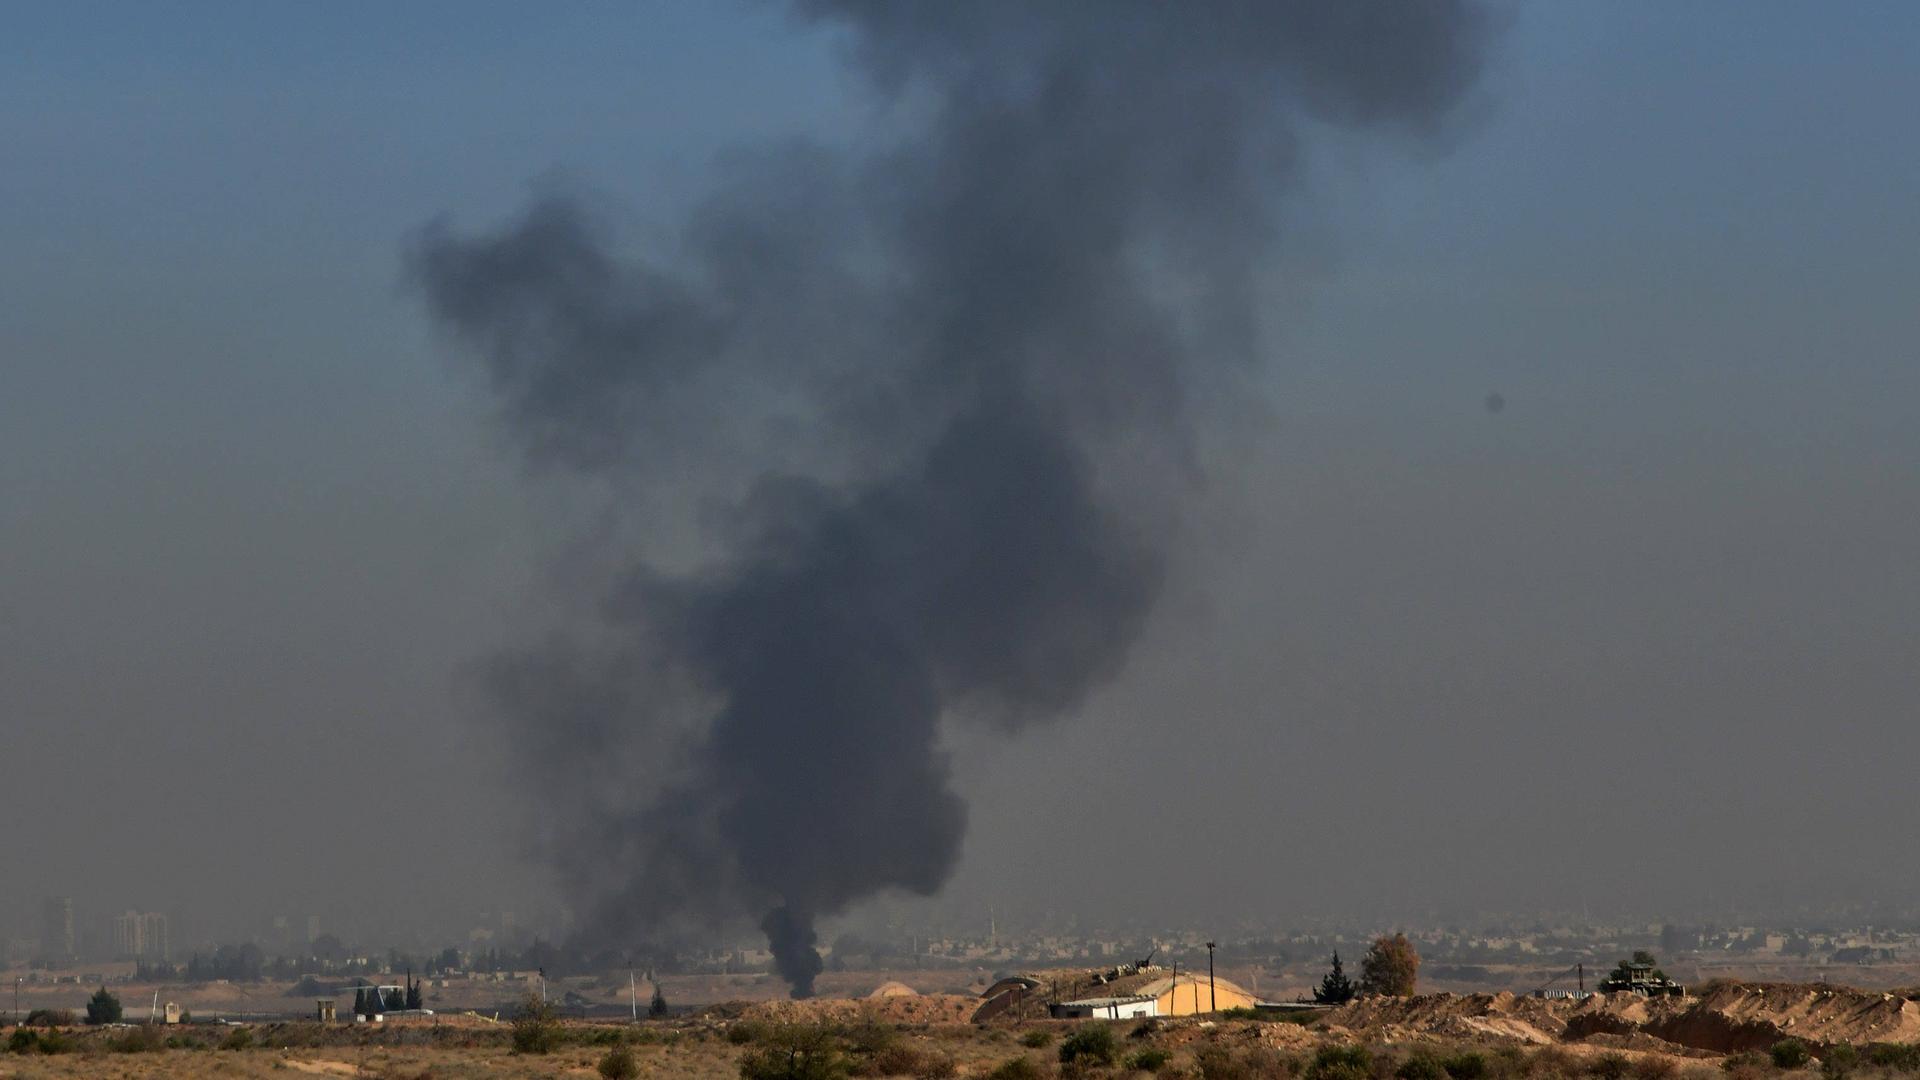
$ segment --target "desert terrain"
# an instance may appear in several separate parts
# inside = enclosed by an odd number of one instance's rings
[[[1764,1079],[1797,1073],[1834,1080],[1920,1073],[1920,1003],[1898,994],[1823,984],[1725,982],[1679,999],[1599,994],[1580,1001],[1498,993],[1365,999],[1331,1010],[1270,1016],[1229,1015],[1115,1022],[1032,1021],[976,1025],[966,1021],[976,1000],[964,995],[916,993],[898,984],[880,996],[726,1002],[667,1019],[615,1022],[563,1018],[539,1025],[458,1013],[369,1025],[284,1021],[239,1024],[1,1029],[0,1077],[284,1077],[304,1075],[412,1078],[614,1076],[715,1078],[788,1076],[1079,1077],[1173,1076],[1213,1080],[1297,1076],[1304,1080],[1511,1080],[1580,1076],[1606,1080]]]

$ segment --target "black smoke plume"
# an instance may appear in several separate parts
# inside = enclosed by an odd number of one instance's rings
[[[430,225],[409,255],[432,314],[483,363],[506,423],[535,463],[595,478],[639,525],[613,529],[623,570],[580,626],[490,665],[491,679],[548,806],[546,845],[574,892],[598,897],[591,931],[612,942],[757,919],[796,997],[812,992],[816,920],[889,888],[930,895],[949,877],[966,823],[940,744],[943,717],[971,718],[1009,730],[1065,714],[1119,670],[1154,603],[1181,485],[1193,481],[1189,433],[1208,393],[1258,359],[1259,269],[1304,142],[1318,126],[1428,134],[1470,86],[1483,52],[1485,18],[1463,0],[989,0],[921,5],[884,0],[798,0],[796,17],[834,30],[882,103],[873,143],[857,151],[802,143],[739,150],[717,164],[710,196],[655,251],[618,253],[581,199],[549,195],[501,232],[477,237]],[[698,521],[693,541],[662,521]]]

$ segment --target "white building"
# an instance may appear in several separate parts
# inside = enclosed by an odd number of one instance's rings
[[[1051,1007],[1051,1015],[1056,1018],[1125,1019],[1158,1016],[1158,998],[1152,995],[1132,995],[1128,996],[1099,997],[1060,1002]]]

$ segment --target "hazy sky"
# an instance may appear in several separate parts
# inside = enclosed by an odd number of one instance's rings
[[[1910,4],[1646,3],[1516,6],[1482,85],[1441,141],[1412,151],[1318,132],[1268,278],[1266,398],[1206,435],[1209,464],[1162,607],[1126,674],[1072,720],[1011,740],[953,732],[961,787],[975,805],[954,897],[1019,910],[1223,919],[1554,907],[1655,915],[1900,896],[1920,885],[1909,777],[1920,748],[1920,424],[1919,334],[1919,13]],[[523,859],[517,824],[534,811],[463,672],[540,621],[560,546],[594,520],[593,497],[506,454],[474,375],[449,357],[400,270],[407,239],[440,214],[470,229],[497,225],[540,186],[586,191],[640,238],[694,199],[715,153],[769,136],[861,140],[879,120],[825,35],[797,31],[772,7],[699,3],[522,5],[11,5],[0,40],[0,814],[13,840],[0,905],[24,922],[44,895],[71,894],[88,910],[175,910],[208,935],[276,911],[369,926],[395,901],[432,932],[547,896],[543,870]]]

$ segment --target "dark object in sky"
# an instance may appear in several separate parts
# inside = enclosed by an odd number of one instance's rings
[[[1487,394],[1484,402],[1487,413],[1498,414],[1502,412],[1506,406],[1506,400],[1503,395],[1497,392]]]
[[[949,878],[967,819],[940,746],[942,718],[953,714],[1010,731],[1068,713],[1120,669],[1157,596],[1178,491],[1190,486],[1193,390],[1257,362],[1254,272],[1273,234],[1268,202],[1290,186],[1304,118],[1419,135],[1434,128],[1478,71],[1485,19],[1465,2],[985,1],[908,7],[880,0],[799,0],[799,16],[840,27],[879,93],[896,96],[905,135],[870,156],[796,145],[736,154],[674,244],[650,262],[621,259],[575,201],[547,197],[500,234],[470,238],[430,225],[411,254],[432,313],[483,360],[507,420],[535,461],[589,473],[640,502],[690,479],[710,503],[725,502],[695,564],[644,544],[623,553],[626,571],[576,632],[493,663],[490,678],[561,827],[544,838],[573,895],[599,899],[586,932],[615,946],[678,928],[760,925],[795,995],[807,995],[820,968],[814,921],[889,889],[930,895]],[[637,791],[632,771],[644,765],[658,781]]]

